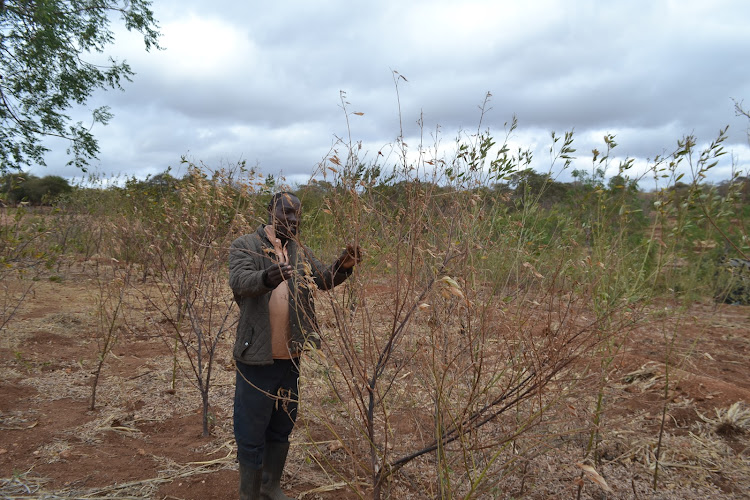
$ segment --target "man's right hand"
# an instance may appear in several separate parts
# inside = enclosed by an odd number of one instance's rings
[[[293,269],[289,264],[283,263],[276,264],[265,270],[263,279],[266,286],[270,288],[275,289],[281,282],[291,278]]]

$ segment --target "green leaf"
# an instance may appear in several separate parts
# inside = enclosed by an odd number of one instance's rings
[[[0,30],[0,93],[0,173],[36,164],[43,165],[48,148],[42,144],[46,137],[59,137],[69,141],[68,153],[71,157],[69,162],[84,170],[89,161],[98,155],[98,144],[90,130],[90,125],[72,124],[68,113],[73,106],[83,106],[97,89],[120,88],[123,81],[130,81],[134,73],[128,64],[111,58],[108,65],[98,66],[85,61],[89,54],[102,52],[116,40],[110,25],[118,14],[126,28],[142,33],[146,50],[158,46],[158,26],[153,17],[150,0],[99,0],[95,2],[76,0],[4,0],[1,5]],[[92,111],[92,122],[105,124],[113,117],[106,106]]]

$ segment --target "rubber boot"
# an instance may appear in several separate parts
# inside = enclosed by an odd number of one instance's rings
[[[262,499],[271,500],[293,500],[283,493],[280,486],[280,481],[285,464],[289,448],[289,443],[271,442],[266,442],[264,450],[263,469],[263,480],[261,488]]]
[[[240,478],[240,500],[260,500],[261,498],[260,492],[262,480],[262,469],[254,469],[241,463],[239,464]]]

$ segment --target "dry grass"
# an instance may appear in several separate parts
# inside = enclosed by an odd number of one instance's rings
[[[716,418],[707,418],[701,415],[701,419],[712,426],[715,433],[722,436],[734,436],[746,433],[750,428],[750,409],[743,402],[736,402],[728,408],[715,410]]]

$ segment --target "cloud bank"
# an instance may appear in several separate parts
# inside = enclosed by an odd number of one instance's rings
[[[102,173],[143,178],[177,166],[182,155],[213,166],[244,160],[268,174],[283,174],[302,183],[338,137],[349,136],[372,148],[371,155],[403,133],[409,145],[438,128],[446,144],[459,134],[477,131],[484,95],[493,94],[480,126],[502,137],[505,123],[517,116],[520,128],[512,140],[535,150],[535,169],[546,170],[551,131],[574,130],[580,165],[590,165],[590,150],[602,147],[604,133],[617,134],[617,157],[634,157],[644,166],[649,158],[671,151],[685,134],[695,135],[701,145],[713,140],[721,128],[730,125],[726,149],[732,152],[713,173],[713,180],[726,178],[733,167],[750,168],[746,118],[735,117],[733,100],[750,99],[750,66],[744,63],[750,43],[750,5],[743,1],[529,2],[361,2],[282,2],[263,4],[229,1],[161,0],[153,7],[161,26],[163,51],[144,52],[141,39],[119,27],[109,54],[128,61],[137,74],[124,90],[96,93],[88,107],[109,105],[116,116],[108,126],[95,128],[102,152],[91,167]],[[81,176],[79,171],[65,165],[64,144],[52,142],[46,168],[32,169],[38,175]],[[349,131],[341,104],[341,91],[345,92],[348,110],[365,114],[351,117]],[[394,80],[394,70],[407,79]]]

